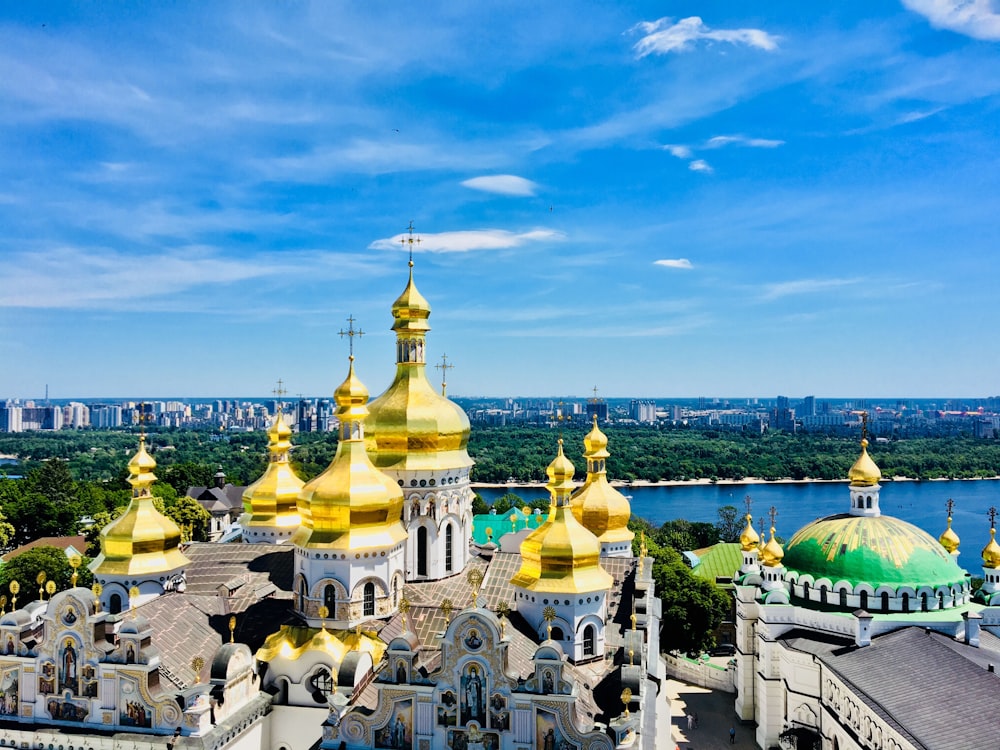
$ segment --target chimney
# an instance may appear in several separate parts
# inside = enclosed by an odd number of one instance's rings
[[[855,643],[859,647],[865,647],[871,645],[871,624],[873,616],[863,609],[858,609],[853,612],[857,622]]]
[[[962,616],[965,623],[964,643],[978,648],[980,644],[980,635],[982,616],[976,612],[964,612]]]

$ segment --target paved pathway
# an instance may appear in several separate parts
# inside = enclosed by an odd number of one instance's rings
[[[676,748],[683,750],[723,750],[735,747],[744,750],[756,749],[753,726],[739,723],[734,710],[735,694],[712,691],[690,685],[669,678],[665,684],[665,692],[670,701],[672,744],[665,743],[657,746],[669,750]],[[688,729],[686,717],[689,713],[698,717],[698,728]],[[736,728],[736,744],[730,744],[729,727]]]

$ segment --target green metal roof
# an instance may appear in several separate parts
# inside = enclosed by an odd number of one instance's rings
[[[733,578],[742,565],[742,556],[740,543],[727,543],[721,542],[709,547],[704,554],[700,556],[698,562],[693,568],[693,575],[714,582],[719,578]]]
[[[518,509],[512,509],[504,514],[480,514],[473,517],[472,537],[474,542],[479,545],[485,545],[489,539],[487,532],[488,528],[492,530],[492,541],[497,544],[503,535],[512,531],[522,531],[525,527],[525,512]],[[532,529],[536,528],[544,522],[548,515],[544,512],[536,515],[533,510],[527,509],[530,516],[529,524]],[[516,524],[511,520],[516,513],[517,517]]]

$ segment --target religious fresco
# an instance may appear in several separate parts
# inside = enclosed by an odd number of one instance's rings
[[[8,634],[4,646],[3,650],[3,654],[8,655],[13,655],[17,652],[15,643],[13,635]]]
[[[543,671],[542,678],[542,692],[545,694],[550,695],[554,693],[554,676],[553,671],[548,669]]]
[[[482,638],[479,632],[476,628],[473,628],[468,631],[468,635],[464,640],[465,647],[470,650],[478,650],[483,644]]]
[[[472,662],[466,669],[461,678],[460,724],[465,725],[472,721],[477,721],[481,726],[486,724],[486,690],[487,686],[482,667]]]
[[[539,709],[536,713],[535,721],[536,727],[536,750],[578,750],[578,745],[569,741],[560,728],[555,714]]]
[[[375,731],[375,738],[374,747],[392,750],[411,750],[413,741],[412,728],[413,704],[412,700],[395,701],[387,726]]]
[[[40,675],[38,679],[38,693],[42,695],[48,695],[56,693],[55,684],[55,666],[50,662],[46,662],[41,665],[40,670]]]
[[[440,702],[437,707],[437,723],[439,726],[450,727],[457,726],[458,702],[454,692],[450,691],[444,691],[441,695]]]
[[[86,697],[97,697],[98,689],[97,672],[95,666],[90,664],[85,664],[81,670],[82,680],[82,694]]]
[[[127,677],[120,675],[120,682],[118,712],[119,710],[119,724],[126,726],[143,727],[147,728],[152,727],[153,711],[142,698],[138,679]]]
[[[12,667],[4,667],[0,673],[0,715],[9,716],[17,716],[19,713],[19,667],[16,666]]]
[[[90,710],[89,702],[71,700],[53,697],[46,702],[46,710],[52,719],[57,720],[76,722],[85,722]]]
[[[507,708],[507,702],[505,697],[495,692],[491,697],[489,705],[490,721],[490,727],[496,729],[507,732],[510,728],[510,714]]]
[[[500,750],[500,735],[494,732],[486,731],[480,731],[474,724],[468,731],[460,730],[448,730],[447,747],[451,750]]]
[[[79,666],[79,652],[77,646],[72,638],[66,638],[59,653],[58,682],[60,692],[68,690],[74,695],[79,693],[79,682],[78,678]]]

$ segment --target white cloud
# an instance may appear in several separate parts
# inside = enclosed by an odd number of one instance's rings
[[[693,47],[693,43],[702,40],[741,44],[769,51],[776,49],[779,37],[770,34],[762,30],[749,28],[713,30],[706,26],[700,17],[692,16],[681,20],[671,25],[672,18],[665,17],[653,22],[642,22],[634,28],[645,34],[634,46],[639,58],[652,54],[663,54],[690,51]]]
[[[760,138],[750,138],[740,135],[731,135],[727,136],[716,136],[711,138],[706,142],[704,147],[711,149],[718,148],[732,144],[740,145],[757,148],[775,148],[784,144],[785,142],[781,140],[766,139]]]
[[[536,183],[518,176],[506,174],[483,176],[468,179],[460,183],[466,187],[476,190],[510,196],[534,196],[538,187]]]
[[[713,168],[703,159],[697,159],[690,162],[688,166],[691,171],[701,172],[710,174],[714,172]]]
[[[668,144],[663,146],[664,150],[666,150],[675,157],[681,159],[689,159],[693,157],[693,152],[691,148],[684,145]]]
[[[693,268],[692,262],[685,258],[679,258],[677,259],[662,259],[654,261],[654,265],[656,265],[676,269],[682,269],[689,270]]]
[[[811,294],[854,285],[860,283],[861,279],[802,279],[765,285],[761,299],[766,300],[773,300],[793,295]]]
[[[412,246],[415,251],[444,253],[480,250],[497,250],[514,248],[534,242],[561,241],[565,236],[561,232],[545,229],[538,229],[522,233],[516,233],[504,230],[488,229],[437,233],[419,235],[420,243]],[[410,245],[400,242],[409,236],[401,233],[392,237],[376,240],[369,245],[370,249],[384,250],[399,249],[409,249]]]
[[[952,31],[982,40],[993,41],[1000,41],[1000,13],[997,8],[996,0],[902,0],[905,7],[927,18],[933,27]]]

